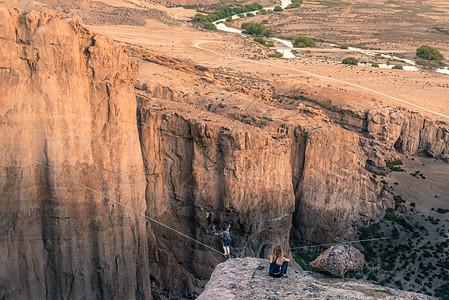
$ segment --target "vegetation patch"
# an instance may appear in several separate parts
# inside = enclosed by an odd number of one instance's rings
[[[302,251],[297,251],[294,256],[295,261],[301,266],[304,270],[311,271],[311,269],[309,265],[309,263],[316,259],[319,255],[319,253],[315,253],[315,254]]]
[[[449,212],[449,209],[447,209],[439,208],[435,211],[441,214],[445,214]]]
[[[271,53],[267,55],[270,57],[280,58],[284,56],[283,55],[281,52],[275,51],[275,53]]]
[[[250,11],[254,11],[262,9],[264,7],[260,4],[254,1],[254,3],[241,6],[231,7],[224,7],[217,10],[211,14],[207,15],[207,16],[200,13],[197,13],[194,17],[192,21],[197,22],[203,24],[203,28],[210,29],[216,30],[215,26],[212,22],[230,17],[234,15],[244,16],[243,14]]]
[[[343,59],[342,64],[357,65],[358,65],[358,59],[357,59],[353,57],[347,57]]]
[[[442,54],[436,49],[430,46],[424,45],[417,48],[416,52],[416,56],[417,56],[424,59],[431,60],[441,60],[444,58]]]
[[[304,48],[302,47],[312,47],[316,46],[316,42],[312,39],[307,37],[301,36],[297,36],[295,37],[288,37],[288,39],[292,40],[294,47]]]
[[[387,168],[388,168],[393,171],[398,171],[400,172],[405,171],[405,170],[397,166],[403,165],[403,162],[400,160],[397,160],[393,161],[387,161],[386,164]]]
[[[269,36],[273,31],[270,29],[266,29],[261,25],[263,24],[252,22],[244,22],[246,23],[242,23],[241,27],[244,29],[244,33],[251,34],[249,35],[264,36]]]
[[[303,1],[301,0],[292,0],[292,3],[287,6],[286,9],[296,8],[300,6],[301,5]]]

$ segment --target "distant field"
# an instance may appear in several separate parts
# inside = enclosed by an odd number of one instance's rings
[[[299,34],[339,44],[344,43],[359,47],[389,49],[413,49],[421,45],[426,44],[433,46],[443,51],[449,51],[449,1],[392,0],[388,1],[374,0],[306,0],[301,7],[285,11],[280,14],[265,15],[266,22],[270,28],[275,29],[277,34],[288,36]]]

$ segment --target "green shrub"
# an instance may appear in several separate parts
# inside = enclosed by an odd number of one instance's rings
[[[393,227],[392,234],[392,238],[394,239],[398,239],[399,237],[399,230],[395,227],[394,229]]]
[[[373,67],[377,67],[378,69],[379,65],[378,63],[372,63],[371,66]]]
[[[256,37],[255,36],[254,41],[259,43],[263,45],[266,45],[266,40],[265,40],[261,37]]]
[[[297,47],[312,47],[316,46],[316,42],[312,39],[307,37],[301,36],[297,36],[295,37],[288,37],[293,41],[293,45]],[[305,46],[302,46],[303,45]]]
[[[372,272],[367,276],[367,280],[378,281],[378,279],[376,275]]]
[[[311,271],[311,269],[308,264],[317,258],[319,254],[313,254],[301,251],[299,251],[294,254],[294,258],[295,260],[304,270]]]
[[[403,68],[403,66],[401,65],[395,65],[391,68],[394,69],[398,69],[402,70]]]
[[[272,42],[267,42],[266,45],[268,47],[274,47],[274,43]]]
[[[255,15],[252,13],[248,12],[247,14],[246,12],[246,17],[252,17]]]
[[[393,161],[386,161],[386,166],[393,171],[402,171],[402,168],[396,166],[403,165],[403,162],[400,160],[395,160]]]
[[[217,30],[217,29],[216,25],[210,22],[206,22],[204,23],[203,24],[204,28],[206,29],[213,30]]]
[[[449,212],[449,209],[447,209],[439,208],[435,211],[441,214],[445,214]]]
[[[392,221],[396,222],[400,219],[395,215],[394,209],[392,208],[387,208],[385,216],[386,219]]]
[[[292,0],[292,3],[287,6],[286,9],[296,8],[300,6],[301,3],[302,5],[302,0]]]
[[[228,16],[225,20],[227,22],[231,22],[232,20],[232,16]]]
[[[396,204],[398,204],[405,203],[405,199],[404,201],[400,195],[394,195],[393,198]]]
[[[343,59],[342,64],[357,65],[358,65],[358,59],[357,59],[353,57],[345,57],[347,58]]]
[[[340,49],[348,49],[349,47],[349,45],[345,43],[345,44],[340,45]]]
[[[283,11],[284,9],[280,6],[275,6],[273,10],[274,11]]]
[[[424,59],[433,60],[441,60],[444,58],[442,54],[436,49],[430,46],[424,45],[417,48],[416,52],[416,56],[417,56]]]
[[[269,54],[267,55],[270,57],[274,57],[278,58],[283,57],[283,54],[281,52],[275,51],[275,53]]]

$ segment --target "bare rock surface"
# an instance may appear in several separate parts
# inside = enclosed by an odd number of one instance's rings
[[[387,288],[366,282],[328,277],[324,275],[301,270],[302,269],[292,267],[288,269],[288,278],[273,278],[268,275],[269,260],[265,259],[247,257],[245,258],[230,259],[225,262],[218,265],[211,277],[202,294],[197,298],[198,300],[231,299],[347,299],[355,300],[366,299],[435,299],[426,295]]]
[[[357,249],[350,245],[334,245],[326,250],[322,253],[313,261],[309,264],[312,270],[322,273],[331,275],[337,277],[343,277],[347,272],[354,271],[359,271],[363,269],[365,262],[363,254]]]
[[[66,179],[71,177],[139,211],[145,211],[145,176],[136,124],[136,101],[134,93],[137,64],[129,58],[124,48],[107,38],[96,35],[83,27],[79,19],[63,19],[56,13],[50,11],[26,13],[17,9],[0,9],[0,147],[1,151],[0,162],[0,299],[91,299],[98,298],[143,299],[151,297],[150,273],[148,259],[147,229],[145,222],[141,217]],[[26,157],[31,158],[49,167],[42,167]]]

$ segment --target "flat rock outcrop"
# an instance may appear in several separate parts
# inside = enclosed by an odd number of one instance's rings
[[[335,278],[290,267],[288,270],[288,278],[273,278],[268,275],[269,262],[267,259],[253,258],[242,258],[238,259],[230,259],[225,262],[218,265],[211,277],[202,294],[196,299],[200,300],[230,299],[329,299],[349,299],[353,300],[368,299],[427,299],[435,299],[426,295],[414,293],[388,288],[365,282]]]
[[[343,277],[348,272],[355,271],[359,271],[363,269],[365,262],[363,254],[358,250],[352,246],[348,245],[334,245],[326,250],[317,257],[314,261],[310,262],[309,266],[315,271],[320,273],[327,274],[337,277]]]
[[[83,27],[78,19],[65,19],[53,12],[25,12],[15,9],[0,9],[0,147],[1,151],[0,162],[0,299],[86,299],[100,298],[143,299],[151,297],[150,273],[148,259],[148,231],[143,218],[72,182],[67,177],[73,178],[139,211],[145,211],[145,175],[136,123],[136,103],[134,88],[138,65],[128,57],[125,49],[109,39],[94,34]],[[35,163],[30,158],[42,163],[44,167]]]

